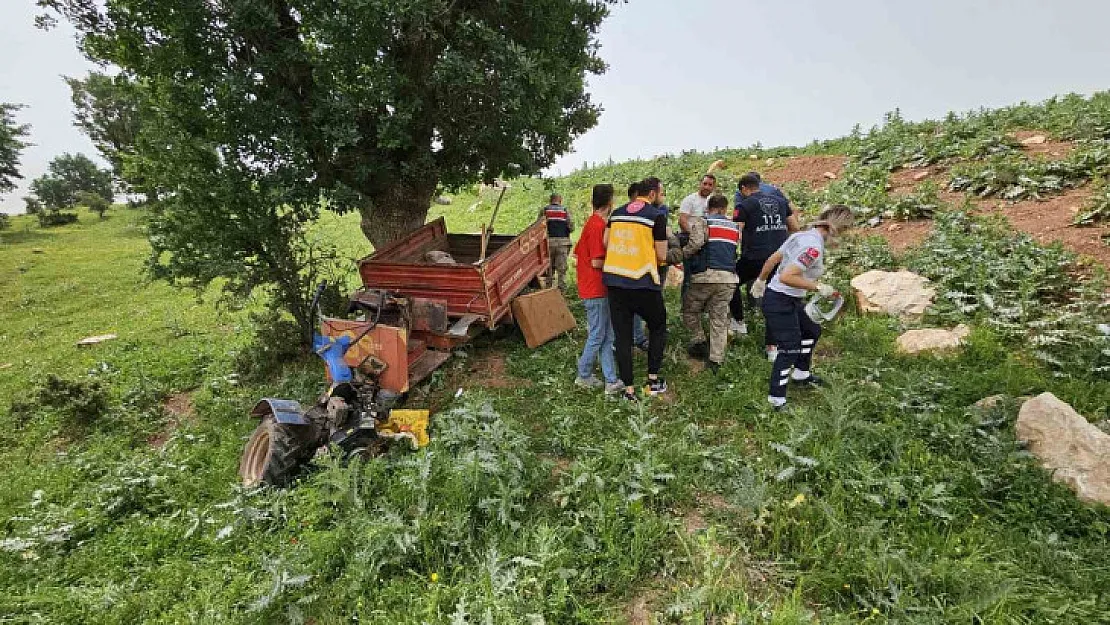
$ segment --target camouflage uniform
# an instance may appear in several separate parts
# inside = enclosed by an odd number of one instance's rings
[[[565,288],[568,260],[572,247],[570,236],[574,226],[568,209],[558,204],[551,204],[542,209],[540,214],[547,220],[549,254],[551,263],[551,273],[557,281],[557,286],[561,289]]]
[[[739,279],[734,271],[709,268],[699,273],[690,275],[689,287],[683,297],[682,312],[683,323],[691,333],[691,342],[695,344],[705,342],[706,338],[700,319],[703,312],[707,313],[709,326],[709,360],[718,364],[723,363],[727,344],[730,315],[729,305]],[[689,242],[683,247],[672,246],[668,251],[668,263],[677,264],[695,256],[708,241],[708,222],[703,217],[690,217],[688,221],[689,231]]]

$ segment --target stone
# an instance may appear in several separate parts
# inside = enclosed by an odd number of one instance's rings
[[[452,198],[445,196],[440,195],[435,200],[436,205],[450,205],[452,202]]]
[[[837,174],[831,171],[827,171],[822,174],[824,178],[825,178],[829,180],[836,180],[837,178]]]
[[[750,154],[749,157],[750,160],[758,160],[759,156],[756,154]]]
[[[913,181],[919,181],[923,180],[927,178],[932,174],[928,171],[924,171],[918,173],[913,176]]]
[[[897,232],[903,229],[903,226],[900,224],[893,224],[889,226],[888,225],[887,230],[889,232]]]
[[[851,284],[855,293],[860,312],[889,314],[908,320],[918,320],[933,302],[936,294],[928,279],[909,271],[892,272],[877,270],[871,270],[852,279]]]
[[[874,228],[878,227],[882,222],[882,218],[878,216],[868,218],[867,224],[869,227]]]
[[[725,161],[722,159],[718,159],[711,164],[707,170],[706,174],[711,174],[716,171],[720,169],[724,169],[725,165]]]
[[[770,158],[766,159],[765,163],[767,166],[771,166],[775,164],[775,159],[773,158]]]
[[[99,335],[83,338],[75,344],[78,346],[86,346],[95,345],[106,341],[118,338],[116,334],[105,334],[103,335]]]
[[[1041,145],[1047,142],[1047,137],[1043,135],[1033,135],[1021,141],[1022,144],[1028,146],[1037,145]]]
[[[684,272],[679,266],[671,266],[667,272],[665,283],[665,288],[681,288],[684,276]]]
[[[1110,437],[1075,411],[1069,404],[1046,392],[1026,402],[1020,410],[1015,427],[1016,438],[1027,443],[1029,451],[1038,459],[1042,467],[1052,472],[1052,479],[1067,486],[1074,491],[1080,500],[1090,503],[1095,502],[1110,506]]]
[[[1003,394],[996,394],[981,399],[973,404],[973,407],[986,411],[992,409],[1008,398],[1010,396]],[[1019,406],[1019,407],[1032,398],[1028,396],[1022,396],[1015,399]]]
[[[953,350],[963,344],[964,340],[970,333],[970,329],[965,325],[961,324],[951,330],[933,328],[908,330],[896,339],[896,347],[900,353],[911,354],[916,354],[924,352]]]

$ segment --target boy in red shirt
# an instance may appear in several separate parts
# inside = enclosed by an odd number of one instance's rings
[[[583,351],[578,361],[575,385],[586,388],[599,388],[604,386],[607,395],[624,391],[624,383],[618,378],[613,348],[615,337],[611,323],[606,288],[602,280],[602,269],[606,253],[603,238],[609,215],[613,206],[614,187],[608,183],[593,186],[591,203],[594,211],[585,224],[575,249],[577,285],[579,296],[586,308],[588,335]],[[593,372],[595,363],[599,358],[604,382],[596,378]]]

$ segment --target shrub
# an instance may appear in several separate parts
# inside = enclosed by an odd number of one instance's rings
[[[79,217],[76,213],[52,209],[45,209],[38,212],[36,216],[41,227],[50,227],[64,225],[77,222]]]
[[[55,410],[67,425],[85,428],[97,421],[108,409],[108,394],[100,382],[93,380],[68,380],[53,374],[48,374],[42,384],[38,386],[32,394],[34,400],[13,402],[11,413],[18,429],[29,423],[39,405]]]

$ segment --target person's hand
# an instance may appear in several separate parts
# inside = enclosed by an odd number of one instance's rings
[[[751,286],[750,293],[754,298],[759,299],[763,297],[765,293],[767,285],[766,280],[760,279],[756,279]]]
[[[826,298],[834,296],[838,291],[832,286],[828,284],[824,283],[818,283],[816,289],[818,293],[821,297]]]

